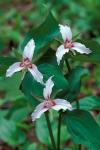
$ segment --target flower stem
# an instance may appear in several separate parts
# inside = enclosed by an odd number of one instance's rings
[[[80,101],[76,100],[76,104],[78,111],[80,109],[79,102]]]
[[[53,134],[50,121],[49,116],[49,112],[47,112],[49,111],[45,112],[45,116],[47,123],[48,128],[51,140],[52,146],[53,146],[53,150],[56,150],[56,146]]]
[[[66,58],[66,63],[68,70],[69,74],[71,72],[71,68],[68,60]],[[76,99],[76,102],[77,110],[81,109],[80,108],[79,101]],[[82,146],[80,143],[78,146],[78,150],[81,150]]]
[[[78,150],[81,150],[82,149],[82,145],[80,143],[78,146]]]
[[[57,140],[57,150],[60,150],[60,139],[61,127],[62,114],[62,111],[59,112],[58,127]]]
[[[66,63],[68,70],[69,74],[71,72],[71,68],[68,60],[66,58]]]
[[[22,75],[21,80],[22,82],[24,78],[26,73],[26,70],[22,70]]]
[[[66,58],[66,63],[68,70],[69,74],[71,72],[71,68],[68,60]],[[79,105],[79,102],[76,98],[76,103],[78,111],[80,107]]]

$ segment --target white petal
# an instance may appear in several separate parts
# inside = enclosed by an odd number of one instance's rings
[[[58,47],[56,52],[57,62],[59,66],[61,60],[62,60],[63,55],[68,52],[69,52],[69,49],[65,49],[64,46],[65,45],[62,45]]]
[[[43,76],[41,72],[40,73],[36,65],[32,64],[32,68],[28,68],[28,69],[31,73],[36,81],[42,83],[40,84],[44,84],[43,80]]]
[[[87,47],[83,44],[76,42],[75,43],[74,41],[73,46],[74,44],[73,49],[82,54],[84,54],[82,53],[88,54],[92,52],[89,48],[85,48]]]
[[[23,58],[29,58],[30,62],[31,61],[33,56],[35,47],[35,43],[33,39],[31,39],[27,44],[24,49],[23,54]]]
[[[51,108],[58,111],[62,109],[64,110],[68,110],[66,109],[71,110],[72,110],[72,106],[71,105],[67,100],[61,99],[56,99],[53,101],[57,104]]]
[[[6,74],[7,77],[11,77],[14,73],[22,70],[23,68],[24,67],[20,67],[21,62],[17,62],[15,63],[8,68]]]
[[[59,24],[61,34],[64,41],[65,42],[67,40],[71,40],[72,38],[72,33],[70,27],[66,25],[64,26],[65,25],[61,25]]]
[[[53,89],[54,84],[52,80],[52,76],[53,77],[52,75],[46,82],[45,87],[43,91],[44,98],[47,99],[49,98],[52,92],[52,87]]]
[[[36,108],[32,114],[31,117],[32,115],[32,121],[34,121],[39,118],[40,118],[42,114],[48,110],[48,108],[44,108],[44,104],[45,102],[41,103],[36,107]]]

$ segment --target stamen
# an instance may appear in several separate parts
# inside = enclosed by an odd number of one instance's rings
[[[73,46],[73,45],[72,41],[66,40],[64,44],[64,48],[72,48]]]
[[[46,100],[44,106],[44,108],[51,108],[51,107],[56,105],[56,103],[52,100]]]
[[[32,64],[28,58],[24,58],[26,59],[23,59],[22,63],[20,65],[21,67],[25,67],[27,69],[28,68],[32,68]]]
[[[20,67],[24,67],[24,64],[22,63],[20,63]]]

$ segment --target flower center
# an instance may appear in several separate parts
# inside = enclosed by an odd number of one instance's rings
[[[73,47],[73,43],[71,41],[67,40],[66,40],[64,44],[64,48],[72,48]]]
[[[23,59],[22,63],[19,65],[22,67],[28,68],[32,68],[32,64],[28,58],[24,58],[26,59]]]
[[[44,106],[44,108],[51,108],[51,107],[56,105],[56,104],[53,100],[49,99],[50,100],[46,100]]]

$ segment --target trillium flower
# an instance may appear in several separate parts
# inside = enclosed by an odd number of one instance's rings
[[[82,54],[87,54],[91,53],[91,51],[88,47],[87,49],[85,45],[78,42],[73,42],[72,39],[72,33],[70,27],[66,25],[65,26],[61,25],[59,25],[60,31],[61,34],[64,42],[61,46],[59,46],[56,52],[56,54],[58,65],[59,65],[62,58],[64,54],[68,53],[70,49],[72,51],[74,55],[75,55],[75,54],[74,50]]]
[[[43,83],[43,76],[39,71],[36,66],[37,65],[32,64],[32,58],[34,53],[35,47],[35,43],[33,39],[31,39],[27,44],[24,49],[23,54],[22,62],[17,62],[10,66],[7,71],[6,74],[7,77],[11,77],[14,73],[20,71],[24,69],[27,69],[32,75],[37,82]]]
[[[43,95],[45,100],[37,106],[33,113],[32,114],[32,121],[35,121],[38,117],[39,119],[42,114],[50,109],[54,109],[54,110],[58,111],[62,109],[63,110],[68,110],[66,109],[71,110],[72,110],[72,106],[71,105],[67,100],[61,99],[54,99],[50,98],[51,92],[52,94],[52,89],[54,85],[53,80],[52,82],[52,77],[50,77],[47,81],[45,85],[45,87],[43,91]]]

